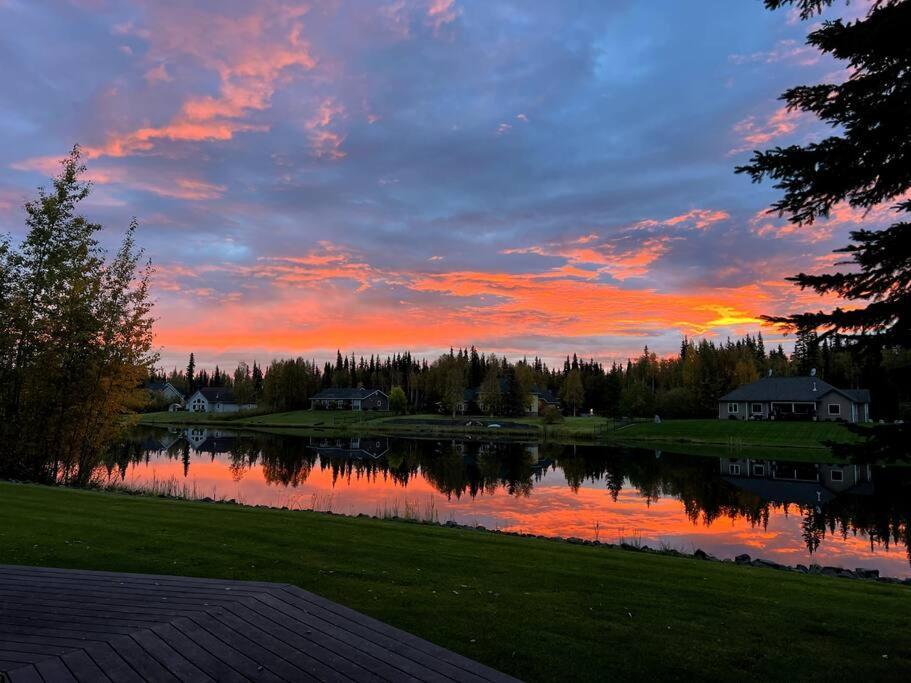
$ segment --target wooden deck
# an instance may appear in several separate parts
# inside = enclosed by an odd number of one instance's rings
[[[216,580],[0,565],[0,681],[247,681],[511,681],[509,677],[438,646],[298,588],[283,584]]]

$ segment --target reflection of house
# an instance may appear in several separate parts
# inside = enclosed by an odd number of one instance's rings
[[[870,397],[868,390],[840,390],[812,375],[800,377],[766,377],[733,390],[719,399],[719,419],[842,420],[850,422],[868,422]]]
[[[158,436],[157,439],[163,450],[167,451],[178,441],[179,441],[182,435],[180,431],[175,430],[166,432]]]
[[[218,413],[235,412],[242,410],[256,409],[256,404],[238,404],[232,390],[224,387],[206,387],[198,390],[187,401],[187,409],[193,412],[214,412]]]
[[[225,431],[198,427],[194,427],[185,430],[184,435],[190,445],[195,451],[216,454],[230,452],[236,442],[236,438],[233,433]]]
[[[378,389],[352,388],[332,388],[322,390],[310,399],[312,409],[333,409],[358,411],[365,410],[389,411],[389,398],[384,392]]]
[[[347,438],[310,437],[310,447],[317,451],[318,455],[329,458],[361,459],[365,458],[380,459],[389,449],[388,439],[384,437],[359,438],[361,437]]]
[[[729,458],[721,458],[720,462],[721,474],[725,480],[743,490],[753,493],[766,500],[781,503],[813,504],[828,502],[841,493],[868,495],[872,493],[872,469],[870,465],[839,464],[822,464]]]
[[[154,399],[164,402],[182,404],[185,398],[182,393],[169,382],[147,382],[144,388],[152,395]]]

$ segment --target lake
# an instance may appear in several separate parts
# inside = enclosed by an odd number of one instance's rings
[[[587,445],[565,445],[455,439],[417,439],[374,437],[296,436],[237,432],[201,427],[176,429],[139,428],[109,456],[96,478],[134,488],[153,487],[189,491],[199,497],[228,498],[244,504],[322,510],[345,514],[394,515],[478,525],[506,531],[648,545],[690,552],[698,548],[724,559],[744,553],[785,564],[817,564],[878,569],[886,576],[911,577],[911,468],[786,462],[780,458],[701,457],[662,451]]]

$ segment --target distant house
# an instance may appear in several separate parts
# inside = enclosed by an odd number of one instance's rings
[[[529,414],[540,414],[542,410],[548,407],[559,409],[560,405],[559,399],[548,389],[544,389],[534,386],[531,390],[531,403],[529,409]]]
[[[382,411],[389,411],[389,398],[387,394],[378,389],[352,388],[332,388],[320,391],[310,399],[312,409],[365,411],[367,410]]]
[[[821,380],[814,375],[797,377],[766,377],[733,390],[719,399],[719,419],[762,420],[840,420],[854,423],[869,421],[870,393],[866,390],[849,390],[839,389]]]
[[[170,403],[182,403],[184,399],[184,395],[169,382],[149,382],[145,384],[145,389],[155,397],[166,400]]]
[[[186,400],[187,410],[194,412],[207,412],[224,413],[255,409],[257,404],[238,404],[232,390],[224,387],[206,387],[198,390]]]

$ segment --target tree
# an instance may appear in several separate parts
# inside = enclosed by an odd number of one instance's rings
[[[188,396],[193,394],[196,390],[195,361],[194,353],[191,352],[188,363],[186,374],[187,392]]]
[[[37,480],[86,483],[103,455],[124,428],[123,415],[141,407],[149,398],[139,385],[152,372],[157,355],[152,352],[152,305],[149,299],[150,264],[141,265],[143,254],[135,245],[136,221],[131,222],[120,248],[110,259],[95,237],[102,227],[79,214],[79,204],[90,194],[90,185],[82,180],[86,170],[77,146],[62,164],[62,170],[49,190],[40,187],[37,198],[25,204],[27,234],[18,250],[0,241],[0,316],[4,328],[0,336],[0,476],[15,476]]]
[[[408,401],[403,389],[400,386],[396,386],[391,389],[389,396],[389,409],[396,414],[403,414],[407,412],[408,408]]]
[[[585,396],[580,373],[578,368],[569,371],[565,378],[562,386],[560,390],[560,397],[563,402],[572,406],[573,414],[575,417],[577,406],[583,403]]]
[[[906,198],[911,185],[911,52],[908,33],[911,22],[911,3],[907,0],[878,0],[863,19],[846,23],[840,19],[825,22],[809,34],[807,43],[845,63],[852,73],[843,83],[794,87],[782,95],[789,109],[811,113],[840,132],[817,142],[755,152],[749,164],[736,169],[751,176],[755,183],[769,177],[784,194],[771,209],[798,226],[811,225],[841,202],[866,211],[898,200],[892,208],[900,215],[911,212],[911,200]],[[821,329],[824,336],[842,332],[869,345],[911,345],[911,224],[902,220],[881,231],[862,229],[851,233],[851,244],[837,251],[847,255],[852,269],[819,275],[801,273],[789,279],[802,289],[810,288],[821,295],[834,294],[856,304],[847,309],[801,313],[784,317],[770,316],[766,319],[796,329]],[[835,0],[765,0],[769,9],[795,5],[805,20],[833,4]]]
[[[478,399],[481,409],[490,416],[497,414],[501,410],[502,396],[498,366],[491,364],[480,387]]]

